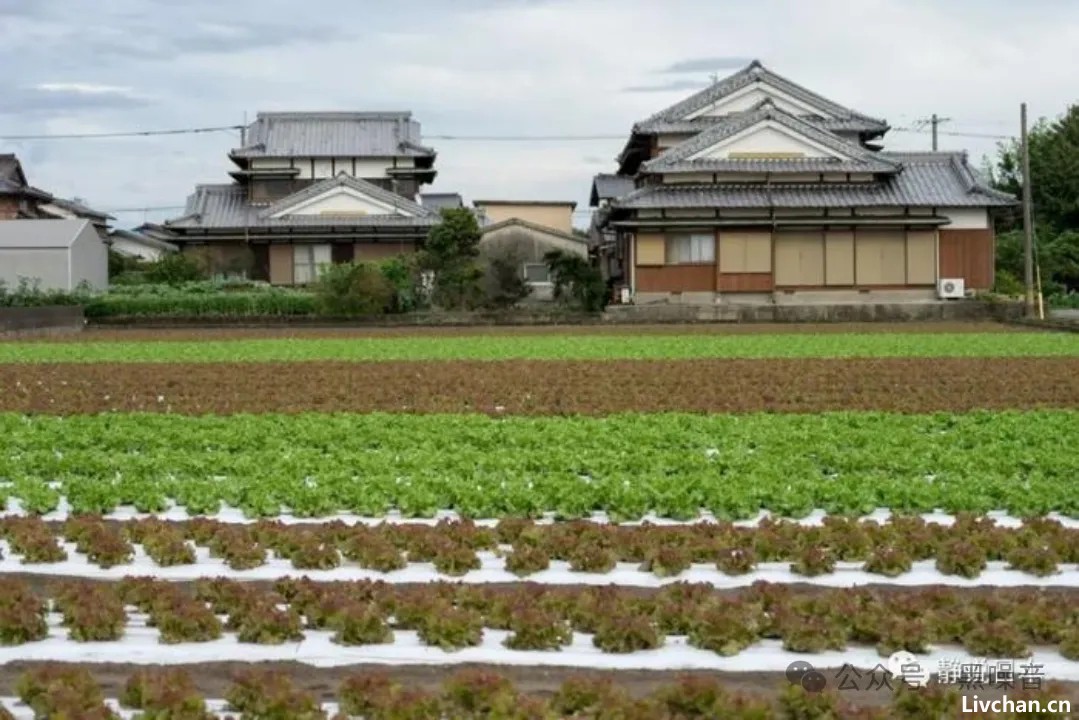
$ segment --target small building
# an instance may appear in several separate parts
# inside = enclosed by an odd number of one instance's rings
[[[159,260],[167,254],[178,252],[178,247],[170,242],[160,239],[150,232],[146,231],[143,227],[130,230],[124,229],[114,229],[110,235],[110,246],[113,251],[126,257],[148,262],[154,262]]]
[[[91,222],[103,240],[107,240],[109,221],[114,219],[111,215],[91,208],[79,199],[64,199],[30,185],[20,161],[14,154],[0,154],[0,220],[21,219],[85,219]]]
[[[185,214],[164,223],[172,242],[185,253],[198,254],[212,273],[239,274],[281,285],[310,283],[317,278],[320,267],[332,263],[377,260],[417,250],[439,217],[436,211],[419,203],[420,187],[434,180],[435,151],[421,144],[420,124],[407,112],[264,112],[245,130],[243,146],[230,152],[232,183],[198,185],[188,200]]]
[[[593,231],[613,259],[608,265],[634,302],[717,303],[924,301],[963,286],[969,291],[989,289],[993,283],[995,244],[991,211],[1015,204],[1015,198],[993,189],[959,152],[885,152],[879,142],[889,129],[887,123],[834,102],[775,73],[757,62],[636,124],[619,159],[617,178],[597,176],[591,203],[599,209]]]
[[[105,290],[108,284],[108,261],[107,246],[90,221],[83,219],[20,219],[0,221],[0,279],[9,290],[18,287],[21,281],[35,284],[42,290],[73,291],[84,283],[92,289]]]
[[[479,245],[482,258],[505,257],[520,265],[522,275],[532,288],[531,300],[550,300],[552,296],[552,283],[544,257],[546,253],[556,250],[588,258],[588,236],[574,234],[572,224],[573,202],[514,201],[478,200],[473,202],[480,221],[482,237]]]

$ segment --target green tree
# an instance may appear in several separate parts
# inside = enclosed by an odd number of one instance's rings
[[[571,308],[587,312],[600,312],[605,308],[609,300],[608,289],[599,269],[592,266],[586,258],[554,249],[544,255],[544,261],[548,266],[553,286],[552,293],[555,300]]]
[[[475,215],[467,208],[450,208],[441,210],[441,222],[431,229],[419,260],[421,269],[430,271],[435,275],[431,302],[441,307],[451,309],[471,309],[477,307],[482,300],[481,281],[484,273],[477,263],[481,233]]]
[[[510,308],[531,295],[532,287],[523,277],[522,268],[523,259],[520,254],[512,251],[505,251],[489,256],[484,278],[484,288],[485,304],[494,308]]]
[[[381,314],[392,308],[395,292],[394,286],[378,266],[368,263],[355,262],[334,264],[324,267],[314,287],[319,313],[337,317]]]
[[[1040,267],[1045,295],[1051,299],[1079,289],[1079,105],[1073,105],[1057,120],[1040,119],[1028,133],[1030,156],[1031,188],[1037,259]],[[1022,210],[1017,207],[1000,214],[997,221],[998,239],[997,257],[998,283],[1012,286],[1023,274]],[[989,168],[994,187],[1021,197],[1022,181],[1020,148],[1017,139],[999,144],[995,163]]]

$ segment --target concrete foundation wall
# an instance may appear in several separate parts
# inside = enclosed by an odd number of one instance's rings
[[[81,331],[86,325],[82,306],[44,306],[42,307],[0,307],[0,337],[5,338],[35,335],[64,334]]]

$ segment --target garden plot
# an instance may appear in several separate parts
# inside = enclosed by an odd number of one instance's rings
[[[0,344],[0,636],[0,693],[17,717],[58,712],[47,703],[89,698],[88,704],[59,708],[78,718],[109,717],[103,699],[127,700],[123,718],[187,696],[205,717],[228,710],[254,717],[499,718],[599,717],[599,707],[627,720],[673,717],[926,718],[956,708],[941,689],[859,694],[869,709],[845,709],[842,694],[812,692],[784,675],[795,660],[820,668],[880,669],[896,651],[913,652],[924,666],[989,658],[1036,665],[1044,679],[1079,682],[1079,460],[1069,449],[1079,441],[1079,344],[1074,336],[1023,332],[947,333],[590,333],[515,332],[245,337],[172,334],[168,343],[119,333],[96,341]],[[127,683],[101,662],[120,659],[139,692],[130,698]],[[717,676],[753,695],[739,698],[719,688]],[[255,661],[270,662],[277,676],[248,672]],[[1079,683],[1061,690],[1079,701]]]

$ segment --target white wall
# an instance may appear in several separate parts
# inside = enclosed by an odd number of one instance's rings
[[[18,285],[21,277],[26,277],[28,282],[40,281],[39,287],[43,290],[51,289],[70,290],[71,286],[68,277],[68,250],[64,248],[2,248],[0,252],[0,279],[8,290],[15,289]]]
[[[372,215],[388,215],[392,214],[409,215],[404,211],[389,204],[375,200],[349,188],[340,187],[277,214],[273,217],[283,217],[289,215],[316,215],[326,213],[364,213]]]
[[[799,137],[787,129],[768,121],[753,126],[736,135],[693,155],[691,159],[710,158],[726,158],[732,153],[800,153],[806,157],[839,157],[839,154],[827,149],[808,139]]]
[[[712,105],[691,114],[689,118],[705,116],[720,116],[747,110],[763,100],[770,99],[780,109],[795,115],[815,114],[825,117],[832,117],[829,113],[814,107],[779,90],[764,84],[757,84],[748,86],[721,99]]]
[[[950,224],[942,226],[943,229],[985,229],[990,227],[987,208],[942,208],[938,210],[938,214],[951,220]]]
[[[322,179],[336,176],[342,173],[359,178],[372,178],[389,177],[387,170],[394,167],[393,158],[355,158],[356,171],[353,176],[352,158],[314,158],[314,174],[312,174],[312,158],[304,158],[296,157],[293,162],[298,171],[297,179]],[[255,159],[252,166],[257,169],[268,168],[290,168],[290,160]],[[397,168],[408,168],[414,166],[413,158],[397,158]]]
[[[88,223],[75,239],[72,244],[69,253],[71,278],[69,283],[72,290],[82,282],[86,281],[93,289],[106,289],[108,285],[108,265],[107,246],[93,227]]]

